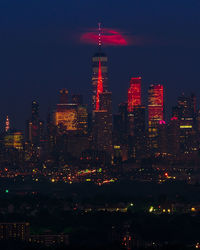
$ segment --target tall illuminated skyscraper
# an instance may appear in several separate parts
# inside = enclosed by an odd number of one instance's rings
[[[165,123],[163,120],[164,115],[163,114],[163,85],[157,84],[151,84],[149,88],[148,95],[148,122],[149,142],[149,148],[152,153],[157,153],[158,149],[158,138],[159,140],[158,133],[158,126],[159,124],[163,124]]]
[[[144,151],[145,140],[144,142],[145,134],[145,107],[141,105],[141,77],[132,77],[130,82],[130,86],[128,90],[128,99],[127,108],[128,114],[127,112],[128,128],[128,132],[127,136],[128,140],[128,153],[130,158],[136,158],[138,159],[142,157],[142,153],[144,156]]]
[[[173,111],[175,110],[178,112],[173,112],[173,120],[175,117],[178,121],[177,122],[179,125],[179,148],[181,153],[185,153],[186,155],[190,153],[196,153],[199,143],[197,137],[198,139],[197,124],[196,103],[196,98],[194,94],[191,94],[191,96],[186,96],[183,94],[178,98],[177,102],[177,106],[176,106]]]
[[[78,132],[85,134],[87,134],[88,122],[88,115],[87,108],[84,104],[79,104],[79,100],[74,100],[73,99],[74,103],[69,103],[68,100],[68,91],[65,89],[61,89],[60,92],[60,102],[61,103],[57,104],[57,108],[55,112],[54,111],[53,121],[54,125],[60,127],[64,133],[69,132],[71,135],[73,131],[75,135]]]
[[[149,88],[148,95],[148,120],[149,122],[153,120],[155,121],[159,121],[163,120],[163,85],[157,84],[151,84]]]
[[[128,111],[131,112],[133,111],[134,107],[142,105],[141,104],[141,77],[132,77],[130,82],[130,86],[128,90]]]
[[[107,63],[108,59],[105,53],[103,53],[101,48],[102,44],[101,37],[101,28],[99,23],[99,35],[98,48],[98,52],[94,54],[94,55],[92,58],[92,88],[93,86],[92,95],[92,106],[93,110],[99,110],[99,97],[102,92],[107,92],[108,90],[108,75],[107,77],[108,70]]]
[[[92,134],[94,149],[98,151],[103,151],[111,155],[112,153],[112,93],[108,91],[108,87],[107,80],[108,80],[107,73],[107,56],[101,52],[102,41],[101,40],[101,28],[99,23],[99,43],[98,41],[99,51],[92,57],[93,69],[93,78],[92,76],[93,94],[92,98],[93,106],[93,125]]]

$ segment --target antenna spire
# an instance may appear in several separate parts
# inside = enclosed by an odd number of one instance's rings
[[[10,122],[8,116],[6,116],[6,121],[5,130],[7,133],[10,128]]]
[[[102,42],[102,33],[101,24],[99,21],[98,26],[98,33],[99,31],[98,36],[98,45],[100,50],[101,50]]]

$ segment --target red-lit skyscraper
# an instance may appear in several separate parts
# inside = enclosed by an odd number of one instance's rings
[[[134,107],[142,105],[141,104],[141,77],[132,77],[130,82],[130,86],[128,90],[128,111],[131,112],[133,111]]]
[[[163,85],[157,84],[151,84],[149,88],[148,95],[148,120],[149,122],[153,120],[156,121],[162,121],[163,119]]]
[[[109,156],[109,158],[112,153],[112,93],[108,91],[107,76],[107,56],[101,52],[101,44],[102,46],[101,37],[101,29],[99,23],[99,40],[98,44],[99,48],[99,52],[95,54],[92,58],[93,68],[93,74],[92,78],[93,92],[92,100],[93,108],[93,127],[92,134],[94,145],[94,149],[98,151],[102,151],[106,152]]]

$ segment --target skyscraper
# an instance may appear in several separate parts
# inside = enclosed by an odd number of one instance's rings
[[[49,140],[50,150],[54,150],[54,144],[59,150],[61,159],[65,160],[69,156],[71,156],[79,158],[81,154],[84,150],[88,149],[89,146],[88,141],[88,115],[87,106],[79,103],[83,101],[77,96],[79,98],[72,98],[73,103],[69,102],[68,97],[68,92],[66,89],[65,91],[61,90],[62,96],[60,96],[60,103],[56,105],[56,109],[53,114],[53,125],[55,129],[51,129],[49,135]],[[62,97],[64,92],[64,98]]]
[[[24,137],[22,132],[21,131],[9,130],[6,134],[4,138],[4,144],[6,148],[11,148],[15,149],[14,148],[18,150],[22,150],[23,148]]]
[[[133,110],[133,111],[128,113],[128,135],[129,153],[129,157],[139,159],[145,156],[145,144],[146,146],[145,139],[145,107],[140,105],[141,106],[135,106]]]
[[[151,84],[149,88],[148,95],[148,121],[151,122],[152,120],[157,121],[163,120],[163,85],[157,84]]]
[[[107,56],[101,52],[101,44],[102,46],[101,37],[101,29],[99,24],[99,52],[94,55],[92,59],[93,65],[93,75],[92,79],[93,89],[93,95],[92,99],[93,103],[93,126],[92,137],[95,149],[98,151],[104,151],[111,154],[112,150],[112,93],[108,91],[107,76]]]
[[[39,106],[38,102],[34,101],[33,100],[31,107],[31,118],[28,120],[27,125],[26,138],[28,142],[35,146],[39,146],[42,140],[43,140],[44,132],[43,130],[44,128],[43,122],[39,119]]]
[[[57,108],[55,112],[54,113],[54,125],[59,127],[64,133],[69,132],[72,134],[72,132],[79,132],[85,134],[87,134],[88,124],[88,116],[87,107],[84,105],[79,103],[80,100],[74,100],[73,99],[74,103],[69,103],[68,100],[68,91],[64,89],[60,91],[60,102],[61,103],[57,104]]]
[[[173,112],[172,114],[179,122],[179,134],[180,152],[188,155],[189,153],[196,152],[198,147],[198,133],[196,127],[197,114],[196,113],[196,98],[194,94],[191,94],[191,96],[185,96],[183,93],[178,99],[176,108],[177,112]],[[175,107],[173,110],[174,111]]]
[[[60,101],[57,105],[56,111],[54,113],[54,125],[58,126],[59,128],[63,130],[63,132],[70,131],[77,131],[78,128],[77,123],[77,104],[74,104],[68,103],[68,92],[66,89],[62,89],[59,91],[60,95]]]
[[[133,111],[134,107],[141,105],[141,77],[132,77],[130,82],[130,86],[128,90],[128,111],[131,112]]]
[[[163,85],[157,84],[151,84],[149,88],[148,95],[148,122],[149,142],[149,146],[150,152],[155,153],[157,152],[158,148],[158,127],[159,123],[164,123],[163,118],[164,117],[163,110]]]

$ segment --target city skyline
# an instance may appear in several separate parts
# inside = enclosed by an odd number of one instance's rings
[[[199,72],[200,44],[200,0],[140,0],[100,0],[69,0],[65,1],[45,0],[0,0],[0,7],[0,156],[0,249],[23,250],[33,249],[114,250],[174,250],[200,249],[199,227],[200,221],[200,82]]]
[[[32,4],[21,1],[17,4],[13,1],[8,2],[2,1],[1,5],[2,24],[0,28],[1,38],[0,43],[2,50],[0,65],[1,69],[0,80],[2,84],[2,94],[0,104],[3,108],[0,114],[0,123],[2,129],[7,115],[9,115],[12,124],[19,128],[24,126],[24,121],[29,114],[28,103],[35,99],[40,103],[42,117],[46,115],[48,109],[52,107],[57,101],[56,93],[62,88],[66,88],[75,93],[83,93],[85,100],[89,100],[88,91],[91,81],[91,56],[96,50],[96,46],[81,43],[80,38],[83,33],[95,28],[100,19],[103,28],[110,28],[121,31],[131,37],[136,42],[127,46],[111,46],[103,48],[109,57],[109,83],[110,89],[113,93],[113,107],[127,98],[127,90],[130,78],[139,73],[143,79],[142,89],[147,89],[150,83],[164,84],[167,103],[174,105],[177,97],[184,91],[188,95],[191,89],[197,94],[199,90],[198,83],[199,34],[197,32],[200,19],[198,14],[199,6],[199,1],[182,1],[180,6],[178,1],[163,3],[156,1],[145,1],[138,3],[126,1],[128,8],[122,10],[120,3],[110,1],[108,5],[104,0],[97,10],[91,1],[79,2],[78,6],[72,2],[65,4],[49,2],[40,4],[40,10],[36,8],[38,3],[36,0]],[[116,14],[110,11],[113,7]],[[148,11],[149,7],[156,10]],[[75,74],[78,68],[80,74]],[[145,101],[148,95],[145,91]],[[96,10],[95,16],[91,13]],[[41,10],[44,15],[39,15]],[[78,7],[83,10],[80,13]],[[23,102],[27,103],[26,108]],[[15,13],[11,9],[16,9]],[[76,18],[72,16],[76,13]]]

